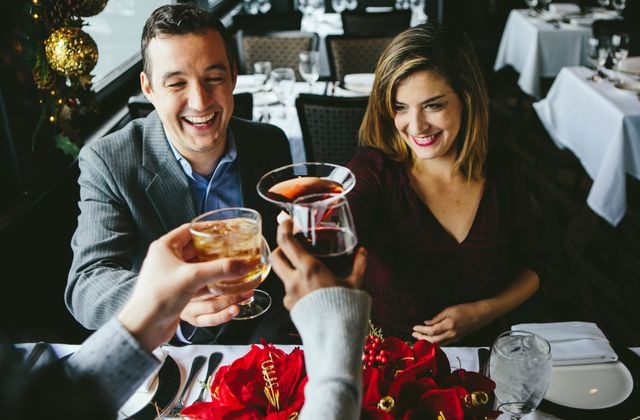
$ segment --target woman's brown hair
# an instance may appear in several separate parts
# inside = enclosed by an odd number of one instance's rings
[[[488,145],[489,105],[487,93],[479,63],[471,42],[461,29],[448,29],[436,23],[428,23],[407,30],[399,34],[384,50],[377,64],[373,88],[359,132],[360,144],[378,149],[395,161],[411,163],[415,157],[394,126],[394,103],[398,84],[414,73],[420,71],[434,72],[444,78],[460,100],[463,108],[462,125],[457,140],[457,149],[455,167],[469,179],[482,178]]]

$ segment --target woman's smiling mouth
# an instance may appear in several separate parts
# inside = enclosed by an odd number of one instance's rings
[[[418,145],[419,146],[424,147],[429,146],[436,142],[441,132],[440,132],[429,135],[419,135],[421,136],[410,135],[410,137],[414,143]]]

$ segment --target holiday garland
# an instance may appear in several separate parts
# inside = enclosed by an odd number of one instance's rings
[[[94,41],[82,28],[85,24],[82,18],[95,15],[103,10],[108,0],[26,0],[21,18],[20,35],[16,43],[15,52],[20,54],[28,67],[32,69],[32,77],[38,92],[38,103],[32,105],[40,108],[40,117],[34,128],[30,149],[36,150],[38,139],[45,133],[52,133],[57,147],[65,153],[73,156],[77,155],[82,142],[78,128],[80,120],[88,115],[97,113],[97,103],[92,88],[92,71],[98,61],[98,50]],[[51,130],[43,130],[45,125],[50,125]]]

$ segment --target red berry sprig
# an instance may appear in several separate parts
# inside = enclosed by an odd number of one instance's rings
[[[380,337],[372,335],[368,335],[365,342],[363,358],[363,364],[365,368],[377,368],[379,367],[384,368],[388,360],[388,351],[381,348],[382,344],[384,340]]]

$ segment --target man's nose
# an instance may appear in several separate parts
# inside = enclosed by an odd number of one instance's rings
[[[207,88],[202,83],[198,83],[193,85],[189,92],[188,103],[189,101],[189,107],[198,110],[202,110],[206,108],[209,104],[209,100],[210,94]]]

